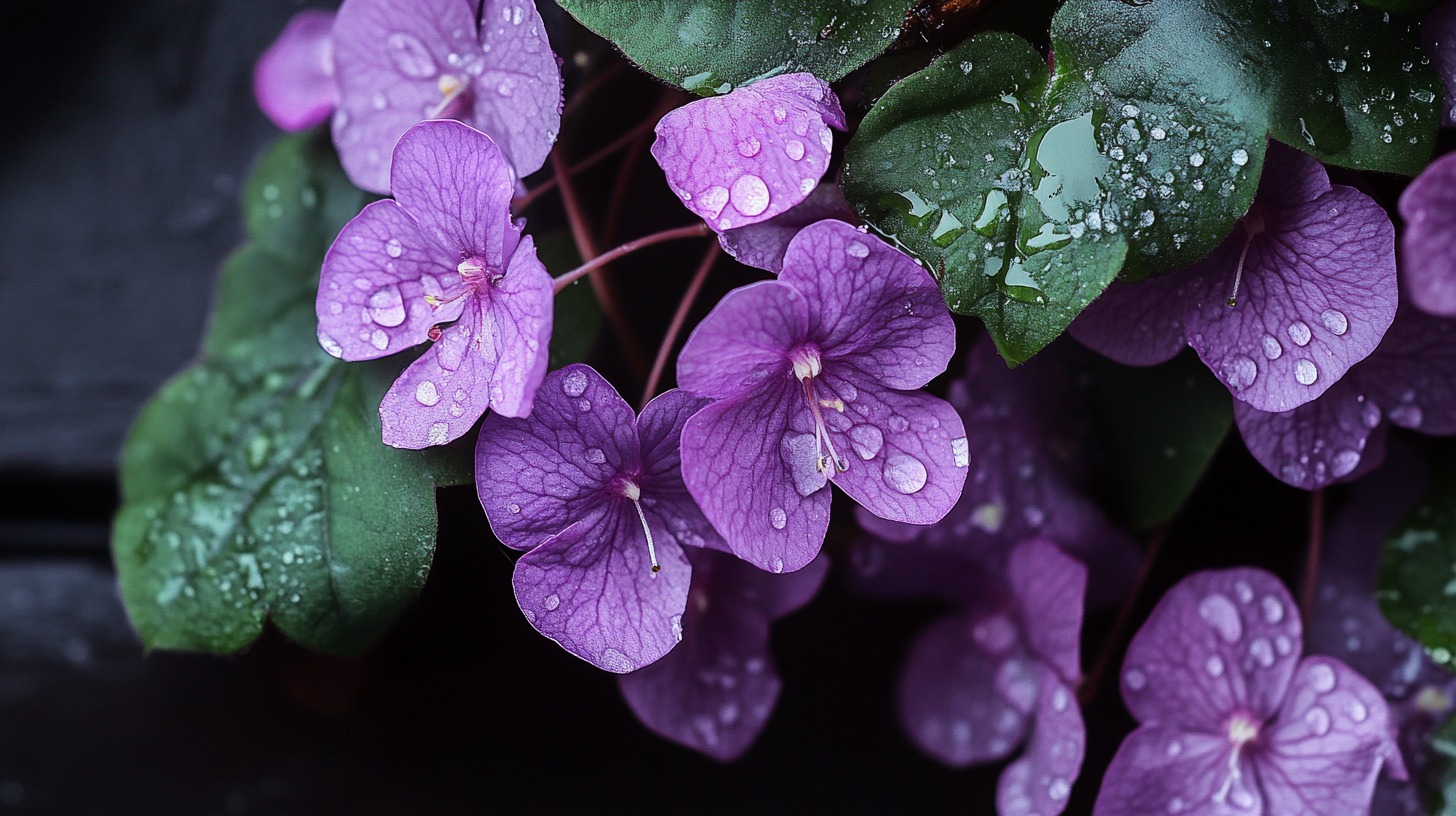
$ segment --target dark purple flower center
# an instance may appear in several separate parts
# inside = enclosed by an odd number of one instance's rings
[[[790,352],[789,359],[792,364],[794,376],[801,382],[805,399],[815,426],[815,436],[817,452],[816,467],[817,471],[830,476],[831,470],[842,473],[848,469],[848,462],[835,449],[822,413],[822,408],[831,408],[842,412],[844,408],[843,402],[837,398],[830,400],[821,399],[816,395],[815,380],[822,373],[822,364],[819,349],[815,345],[806,343]]]

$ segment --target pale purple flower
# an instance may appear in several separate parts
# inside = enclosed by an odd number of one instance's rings
[[[504,544],[527,552],[516,562],[513,584],[521,611],[536,629],[582,659],[608,671],[625,673],[657,661],[683,637],[683,618],[692,571],[683,546],[722,546],[681,482],[679,438],[684,421],[706,403],[675,389],[655,398],[638,417],[608,382],[589,366],[576,364],[551,373],[542,385],[533,413],[524,419],[491,414],[482,424],[476,451],[476,488],[494,535]]]
[[[553,312],[552,278],[537,257],[534,243],[510,217],[509,206],[514,189],[509,167],[490,137],[456,121],[427,121],[413,127],[398,141],[392,173],[393,199],[371,203],[346,225],[325,256],[316,306],[320,343],[329,353],[347,360],[368,360],[403,351],[432,338],[436,343],[402,373],[380,404],[384,442],[397,447],[418,448],[444,444],[465,434],[488,408],[513,418],[530,414],[535,393],[545,375]]]
[[[1260,412],[1243,403],[1235,402],[1235,419],[1248,449],[1272,475],[1297,488],[1316,489],[1339,480],[1356,478],[1380,463],[1383,454],[1387,422],[1431,435],[1456,434],[1456,319],[1436,318],[1410,306],[1403,307],[1376,351],[1319,399],[1286,413]]]
[[[1405,188],[1399,199],[1399,210],[1405,223],[1401,239],[1401,269],[1403,289],[1410,302],[1424,311],[1443,317],[1456,317],[1456,154],[1447,154],[1431,164]]]
[[[344,0],[335,23],[334,42],[340,104],[331,126],[342,164],[353,183],[378,194],[390,192],[390,156],[396,142],[414,123],[430,119],[457,119],[492,136],[518,178],[541,168],[559,131],[562,96],[560,65],[550,46],[542,20],[532,0],[423,0]],[[478,5],[481,11],[480,28],[476,28]]]
[[[1420,32],[1423,49],[1432,61],[1433,67],[1445,85],[1445,125],[1456,125],[1456,3],[1451,0],[1440,0],[1421,22]]]
[[[995,563],[1018,541],[1034,537],[1046,537],[1089,566],[1092,573],[1092,606],[1099,607],[1120,600],[1140,561],[1136,544],[1126,532],[1114,526],[1078,486],[1076,469],[1085,456],[1077,430],[1081,413],[1070,382],[1071,372],[1055,347],[1014,369],[1008,368],[986,336],[967,351],[965,375],[949,386],[948,399],[963,420],[971,471],[960,500],[942,520],[926,527],[883,520],[860,509],[856,517],[864,529],[882,540],[898,543],[914,542]],[[884,558],[894,558],[893,548],[886,548]],[[857,549],[863,558],[879,557]]]
[[[725,251],[741,263],[778,274],[782,270],[784,256],[791,241],[803,228],[821,220],[832,219],[858,226],[860,221],[838,186],[832,183],[818,185],[807,198],[790,209],[771,219],[746,226],[723,231],[719,235],[719,242]]]
[[[335,12],[319,9],[307,9],[294,15],[277,38],[260,57],[255,66],[253,78],[254,94],[261,110],[276,126],[286,131],[299,131],[321,123],[333,112],[338,100],[338,89],[335,74],[332,35]]]
[[[657,138],[650,151],[664,171],[669,185],[688,208],[719,232],[766,221],[785,212],[809,196],[828,167],[833,140],[831,128],[846,129],[846,122],[840,104],[828,84],[808,73],[793,73],[762,79],[722,96],[694,101],[667,114],[656,127]]]
[[[1350,187],[1330,184],[1325,168],[1306,154],[1271,143],[1256,200],[1230,236],[1202,262],[1161,278],[1130,284],[1115,284],[1089,306],[1069,329],[1075,338],[1108,357],[1127,365],[1150,365],[1171,359],[1187,343],[1240,401],[1261,411],[1288,411],[1319,397],[1376,348],[1396,312],[1397,290],[1393,227],[1386,212],[1370,198]],[[1241,153],[1229,159],[1236,165]]]
[[[828,570],[828,557],[821,556],[796,573],[771,575],[727,554],[703,548],[687,551],[694,570],[682,624],[684,641],[664,659],[619,678],[620,690],[638,719],[661,736],[724,762],[735,760],[749,749],[768,722],[782,686],[769,649],[770,623],[806,605],[818,591]]]
[[[861,544],[857,546],[853,577],[859,590],[888,598],[928,597],[952,604],[957,610],[934,621],[912,644],[900,680],[898,698],[901,723],[917,746],[946,765],[962,767],[999,761],[1026,747],[1001,775],[997,799],[1000,816],[1054,816],[1062,811],[1081,767],[1085,745],[1085,729],[1074,691],[1080,680],[1080,639],[1087,574],[1084,566],[1044,539],[1028,539],[1003,554],[992,564],[963,552],[917,544],[883,546],[889,556],[885,569],[866,570]]]
[[[1341,661],[1321,656],[1304,657],[1300,614],[1285,588],[1273,575],[1256,568],[1196,572],[1172,588],[1158,604],[1128,647],[1121,680],[1122,698],[1140,726],[1125,738],[1106,773],[1094,810],[1095,816],[1139,816],[1168,813],[1202,816],[1242,813],[1287,816],[1342,816],[1367,812],[1377,776],[1386,760],[1393,760],[1388,772],[1401,773],[1386,701],[1370,682]]]
[[[752,284],[729,293],[693,332],[678,360],[678,381],[688,392],[718,400],[688,421],[683,433],[684,482],[735,555],[774,572],[798,570],[817,555],[829,524],[830,479],[873,514],[896,521],[929,525],[944,516],[961,494],[968,462],[962,419],[947,402],[917,390],[944,370],[954,349],[954,326],[933,279],[909,258],[878,239],[839,221],[821,221],[802,230],[789,245],[780,279]]]

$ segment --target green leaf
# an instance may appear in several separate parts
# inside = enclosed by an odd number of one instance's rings
[[[259,249],[281,260],[318,264],[341,227],[375,197],[354,187],[341,170],[326,128],[322,127],[280,138],[261,158],[244,189],[243,208],[248,233]]]
[[[1452,659],[1456,652],[1456,448],[1447,443],[1438,445],[1430,486],[1419,505],[1387,535],[1383,549],[1380,579],[1376,597],[1387,620],[1422,644],[1435,662],[1455,668]]]
[[[122,507],[114,523],[113,547],[124,600],[133,623],[148,647],[218,652],[237,651],[258,636],[266,618],[309,649],[332,653],[357,653],[382,632],[421,588],[432,559],[436,522],[434,486],[469,480],[470,446],[425,452],[395,451],[380,442],[378,400],[400,369],[396,361],[348,365],[322,352],[315,338],[314,299],[325,234],[331,237],[353,213],[339,202],[349,199],[338,163],[309,136],[286,138],[259,164],[248,193],[309,183],[321,192],[310,206],[296,195],[261,198],[300,207],[253,229],[256,242],[235,253],[224,266],[202,360],[167,383],[143,410],[129,434],[121,465]]]
[[[734,87],[780,73],[808,71],[827,81],[837,80],[885,51],[899,35],[905,16],[916,4],[915,0],[816,0],[810,4],[779,0],[557,0],[559,4],[588,28],[615,44],[629,59],[657,77],[703,95],[726,93]]]
[[[1108,482],[1121,519],[1135,529],[1149,529],[1169,519],[1189,497],[1233,423],[1233,408],[1227,390],[1215,379],[1192,351],[1186,351],[1168,363],[1146,368],[1123,366],[1097,357],[1090,365],[1092,411],[1106,454]]]
[[[1433,816],[1456,816],[1456,717],[1448,717],[1431,737],[1432,758],[1430,767],[1426,768],[1424,774],[1414,780],[1421,786],[1428,799],[1434,800]],[[1412,767],[1412,773],[1417,773],[1423,769]]]

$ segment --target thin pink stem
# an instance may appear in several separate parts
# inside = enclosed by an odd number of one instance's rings
[[[607,251],[576,268],[559,276],[554,279],[554,292],[559,293],[572,283],[600,268],[622,257],[650,246],[674,240],[705,236],[711,234],[711,230],[703,222],[692,225],[666,230],[638,238]]]
[[[583,159],[572,164],[566,171],[573,176],[590,168],[616,152],[631,144],[656,124],[655,120],[644,122]],[[553,176],[512,201],[512,210],[518,211],[526,208],[542,195],[560,186],[558,179]]]
[[[646,384],[639,408],[639,412],[655,395],[668,359],[689,313],[706,281],[713,266],[720,254],[721,250],[717,241],[712,241],[681,300],[658,350],[654,363]]]
[[[1105,674],[1110,666],[1116,650],[1130,621],[1133,610],[1144,589],[1153,564],[1159,556],[1167,537],[1170,525],[1166,522],[1153,532],[1149,539],[1146,550],[1133,584],[1129,589],[1105,640],[1096,662],[1088,673],[1079,694],[1079,700],[1085,704],[1097,696]]]

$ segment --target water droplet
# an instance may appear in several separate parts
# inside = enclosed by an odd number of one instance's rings
[[[1301,347],[1305,346],[1310,342],[1312,335],[1310,327],[1304,321],[1296,321],[1288,327],[1287,332],[1289,336],[1295,343]]]
[[[632,662],[621,652],[614,648],[607,648],[599,654],[597,662],[602,668],[615,673],[627,673],[634,669]]]
[[[1319,662],[1309,669],[1309,676],[1311,684],[1318,693],[1327,693],[1333,690],[1337,681],[1333,671],[1329,666]]]
[[[437,404],[440,399],[440,395],[434,382],[426,380],[419,383],[416,388],[415,395],[416,399],[420,404],[428,407]]]
[[[803,143],[796,139],[790,139],[785,143],[784,148],[786,154],[792,161],[799,161],[803,159],[806,149]]]
[[[511,503],[506,508],[509,513],[513,515],[517,514],[521,511],[520,505],[515,503]]]
[[[1284,617],[1285,611],[1283,604],[1275,597],[1271,595],[1266,595],[1261,600],[1261,606],[1263,613],[1264,619],[1268,624],[1273,625],[1280,623]]]
[[[858,241],[853,241],[846,247],[846,252],[849,256],[862,259],[867,257],[869,253],[869,248],[864,244]]]
[[[1324,311],[1321,315],[1321,320],[1326,329],[1337,336],[1343,336],[1348,330],[1348,320],[1345,314],[1337,310],[1330,309]]]
[[[573,369],[564,376],[562,382],[563,393],[572,398],[581,397],[585,391],[588,384],[588,379],[586,374],[580,369]]]
[[[1204,158],[1201,153],[1195,152],[1189,156],[1188,162],[1194,168],[1202,166],[1204,162]]]
[[[770,201],[770,194],[767,186],[761,178],[753,174],[745,174],[737,179],[733,185],[731,197],[735,207],[745,216],[753,217],[762,213],[768,208]]]
[[[398,258],[402,255],[403,247],[400,241],[395,238],[390,238],[385,243],[385,250],[389,257],[394,258]]]
[[[1059,778],[1053,780],[1048,788],[1048,796],[1054,801],[1060,802],[1064,800],[1068,797],[1070,790],[1070,784],[1065,780]]]
[[[1234,589],[1239,601],[1246,604],[1252,602],[1254,595],[1251,585],[1247,581],[1241,580],[1235,581]]]
[[[601,464],[605,462],[606,458],[604,452],[598,448],[590,448],[585,453],[585,458],[589,463],[596,464]]]
[[[1121,111],[1122,117],[1130,119],[1137,118],[1140,114],[1140,110],[1136,105],[1130,104],[1126,104],[1122,106]]]
[[[1225,669],[1225,663],[1219,655],[1210,655],[1205,664],[1205,669],[1210,676],[1216,678],[1221,677]]]
[[[560,601],[559,596],[553,593],[543,599],[543,607],[548,611],[553,611],[558,608]]]
[[[1366,706],[1358,700],[1353,700],[1350,704],[1348,711],[1350,718],[1357,723],[1364,722],[1368,716],[1368,710]]]
[[[338,358],[342,357],[342,349],[338,342],[324,332],[320,331],[317,334],[317,338],[320,345],[327,353],[334,357]]]
[[[431,425],[428,431],[428,443],[431,445],[444,445],[448,440],[448,433],[449,427],[447,423],[443,422],[438,422]]]
[[[961,437],[953,440],[951,444],[954,463],[956,467],[968,467],[969,463],[969,452],[968,441],[966,437]]]
[[[577,403],[578,410],[584,413],[589,412],[592,408],[592,402],[588,399],[580,399]]]
[[[1273,665],[1275,658],[1274,652],[1272,646],[1268,640],[1261,637],[1251,643],[1249,649],[1249,654],[1260,667],[1267,668]]]
[[[1223,373],[1228,384],[1236,390],[1241,390],[1250,386],[1254,383],[1258,373],[1257,366],[1251,358],[1243,355],[1237,355],[1225,361],[1223,365]]]
[[[781,574],[784,569],[784,564],[782,558],[774,558],[771,564],[771,571],[776,574]]]
[[[1420,406],[1406,404],[1397,406],[1389,411],[1389,416],[1392,422],[1402,427],[1413,429],[1418,429],[1423,422],[1423,412]]]
[[[879,428],[872,425],[864,424],[854,426],[848,431],[852,446],[861,459],[867,461],[878,455],[883,446],[883,435]]]
[[[1261,340],[1262,349],[1265,357],[1270,360],[1276,360],[1281,356],[1283,351],[1282,347],[1276,338],[1269,334],[1265,334]]]
[[[380,326],[393,327],[401,325],[405,321],[407,315],[400,290],[397,286],[391,284],[374,292],[370,297],[368,304],[371,319]]]
[[[772,113],[776,122],[783,123],[787,117],[787,113],[786,109],[775,107]]]
[[[928,475],[923,463],[911,456],[904,454],[894,454],[887,460],[884,470],[884,477],[891,487],[903,494],[913,494],[921,490],[926,483]]]
[[[1331,719],[1329,713],[1323,708],[1319,706],[1315,706],[1308,711],[1304,718],[1305,722],[1316,736],[1323,736],[1327,734],[1331,727]]]
[[[1300,384],[1308,386],[1313,384],[1318,378],[1318,370],[1315,364],[1311,360],[1304,359],[1297,362],[1295,370],[1295,378]]]
[[[383,351],[388,348],[389,338],[387,334],[381,329],[376,329],[370,335],[370,342],[378,350]]]
[[[783,508],[776,507],[771,509],[769,514],[770,522],[774,529],[781,530],[785,528],[787,521],[787,515]]]
[[[1136,669],[1129,669],[1124,676],[1124,682],[1129,689],[1133,691],[1140,691],[1146,687],[1146,677],[1143,672]]]
[[[1229,643],[1235,643],[1242,635],[1242,624],[1237,610],[1232,601],[1221,594],[1213,594],[1204,598],[1198,605],[1198,612],[1205,622],[1212,626],[1222,639]]]
[[[729,192],[727,188],[720,186],[712,186],[698,193],[698,200],[705,214],[711,218],[718,218],[729,200]]]
[[[749,137],[738,142],[738,152],[745,158],[750,158],[757,155],[761,149],[761,144],[760,140],[750,135]]]
[[[1361,453],[1350,449],[1342,449],[1336,453],[1332,460],[1332,473],[1337,478],[1345,476],[1352,472],[1359,464],[1361,460]]]

